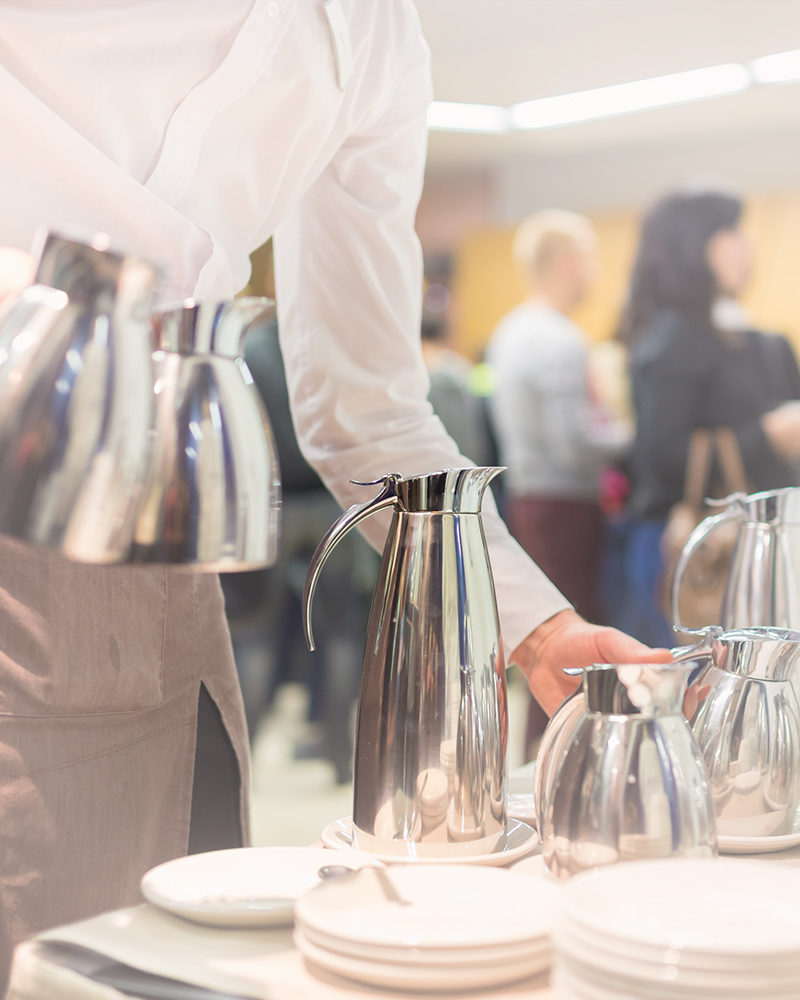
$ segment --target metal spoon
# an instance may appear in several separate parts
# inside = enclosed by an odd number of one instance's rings
[[[384,894],[388,900],[400,905],[412,905],[411,901],[404,898],[399,892],[391,880],[385,868],[366,866],[374,872]],[[352,869],[343,865],[327,865],[321,867],[317,873],[320,879],[325,880],[356,872],[364,869]]]

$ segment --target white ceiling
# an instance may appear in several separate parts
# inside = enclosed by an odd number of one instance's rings
[[[527,100],[729,62],[739,62],[800,47],[800,0],[416,0],[426,38],[431,48],[435,99],[507,105]],[[431,132],[428,163],[432,169],[489,166],[533,154],[546,157],[692,141],[735,136],[756,143],[763,136],[800,136],[800,83],[756,87],[740,94],[560,128],[497,136],[447,132]]]

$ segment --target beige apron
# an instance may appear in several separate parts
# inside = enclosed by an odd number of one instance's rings
[[[204,682],[218,708],[238,757],[242,787],[242,829],[247,839],[248,752],[242,701],[235,672],[218,577],[156,568],[88,567],[0,538],[0,997],[4,989],[11,946],[41,929],[140,901],[139,879],[149,867],[187,852],[199,687]]]

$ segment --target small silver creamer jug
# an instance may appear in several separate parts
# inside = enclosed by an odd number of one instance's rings
[[[493,852],[506,832],[504,767],[507,738],[507,707],[505,672],[493,582],[480,514],[483,493],[499,468],[463,468],[410,477],[389,475],[373,484],[383,488],[372,501],[349,508],[321,540],[309,567],[304,598],[306,636],[312,649],[311,606],[315,585],[325,559],[345,532],[380,509],[393,512],[376,585],[367,632],[356,724],[353,807],[353,842],[359,849],[406,858],[468,856]]]
[[[660,664],[599,664],[583,669],[583,711],[576,719],[572,702],[566,722],[571,731],[552,774],[540,831],[545,863],[557,878],[566,878],[582,871],[621,861],[658,858],[714,856],[717,852],[714,812],[707,773],[683,710],[687,676],[696,665],[694,661]]]

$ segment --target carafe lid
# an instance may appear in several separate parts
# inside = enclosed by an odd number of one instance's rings
[[[447,469],[418,476],[398,477],[396,484],[397,507],[408,513],[450,512],[463,513],[480,513],[484,491],[489,483],[505,467],[473,467]]]
[[[723,501],[709,502],[713,506],[722,506],[728,504],[738,504],[743,512],[745,521],[749,523],[772,525],[800,524],[800,487],[787,487],[780,489],[759,492],[748,495],[734,494]]]

